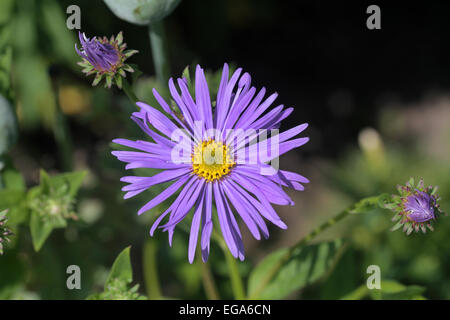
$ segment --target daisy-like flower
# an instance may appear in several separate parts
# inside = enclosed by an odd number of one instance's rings
[[[4,244],[9,242],[10,241],[8,237],[14,234],[9,230],[9,228],[7,226],[8,218],[7,220],[6,213],[8,211],[2,211],[4,212],[0,212],[0,255],[4,254],[3,253],[3,248]]]
[[[395,214],[392,220],[398,222],[392,229],[393,231],[403,227],[403,231],[408,235],[414,231],[417,232],[420,230],[425,234],[428,227],[432,232],[434,230],[432,223],[442,214],[438,202],[440,199],[436,193],[437,191],[437,187],[424,187],[424,183],[423,179],[420,179],[416,186],[413,177],[404,185],[397,187],[400,195],[393,195],[393,203],[389,206],[394,210]]]
[[[120,89],[122,86],[122,77],[126,77],[126,71],[130,72],[134,72],[134,69],[129,65],[124,63],[124,61],[139,51],[135,50],[126,50],[126,45],[123,41],[123,36],[121,31],[116,37],[113,36],[109,39],[105,37],[98,39],[95,37],[88,39],[84,33],[79,32],[79,39],[82,47],[80,51],[75,43],[75,49],[78,54],[83,60],[77,64],[83,67],[83,72],[87,75],[96,74],[95,78],[92,84],[94,86],[98,84],[104,77],[106,81],[104,86],[110,88],[114,82]]]
[[[132,141],[118,138],[112,142],[140,151],[112,151],[113,155],[127,164],[126,169],[143,168],[162,169],[160,173],[150,177],[136,176],[125,176],[120,180],[129,184],[121,189],[126,192],[124,199],[130,198],[160,183],[173,182],[169,187],[148,202],[139,210],[138,215],[148,211],[172,196],[174,200],[166,211],[157,218],[150,230],[151,237],[158,226],[168,233],[171,246],[174,228],[193,210],[189,241],[188,259],[192,264],[198,240],[200,243],[203,261],[208,260],[213,224],[218,224],[228,248],[235,258],[244,259],[244,247],[236,216],[240,216],[254,237],[259,240],[262,236],[268,239],[269,231],[264,218],[282,229],[287,228],[272,206],[295,204],[282,188],[287,187],[302,191],[308,179],[297,173],[276,169],[278,156],[307,143],[309,139],[305,137],[292,139],[308,127],[305,123],[279,134],[277,129],[283,119],[290,115],[294,109],[280,105],[268,111],[277,96],[276,92],[264,99],[266,91],[264,87],[258,92],[251,84],[250,75],[238,68],[229,79],[229,66],[225,63],[215,103],[211,99],[203,69],[198,65],[195,74],[195,99],[189,92],[187,79],[177,78],[178,90],[173,79],[169,81],[170,93],[180,112],[175,112],[154,88],[153,93],[164,112],[138,101],[139,110],[130,116],[153,141]],[[169,221],[160,225],[167,216]],[[267,137],[268,130],[272,135]]]

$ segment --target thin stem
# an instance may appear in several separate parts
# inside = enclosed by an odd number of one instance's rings
[[[327,229],[346,217],[350,214],[353,207],[344,210],[335,216],[331,218],[314,229],[305,236],[294,246],[290,249],[291,253],[297,248],[298,248],[306,244],[310,241],[320,233]]]
[[[122,79],[122,88],[125,93],[134,106],[138,100],[137,96],[134,93],[130,84],[127,79]]]
[[[144,275],[146,286],[147,294],[150,299],[158,299],[162,297],[159,281],[156,261],[157,257],[157,244],[154,239],[150,239],[146,241],[143,250],[143,261]]]
[[[167,50],[167,41],[165,35],[163,20],[156,22],[149,25],[148,29],[154,65],[158,82],[163,86],[167,85],[168,80],[170,75],[170,68]]]
[[[369,289],[368,289],[366,284],[364,284],[352,292],[339,299],[342,300],[360,300],[364,298],[368,293]]]
[[[232,287],[233,292],[236,300],[242,300],[246,299],[246,297],[243,283],[239,273],[238,266],[236,260],[231,254],[227,247],[225,247],[221,249],[223,249],[226,259],[230,276]]]
[[[230,277],[233,293],[236,300],[242,300],[246,299],[244,287],[241,277],[239,273],[238,266],[235,258],[231,254],[222,238],[214,231],[212,232],[213,237],[218,243],[224,253],[226,260]]]
[[[64,171],[71,171],[73,168],[73,149],[70,131],[68,126],[67,119],[61,109],[58,97],[59,89],[58,77],[54,77],[52,86],[55,98],[55,102],[56,108],[55,113],[55,117],[53,125],[53,132],[60,156],[62,167]]]
[[[220,299],[213,276],[209,267],[209,266],[208,262],[203,262],[202,260],[200,251],[198,249],[197,254],[197,258],[198,262],[197,262],[200,266],[204,289],[205,289],[206,295],[209,300],[218,300]]]

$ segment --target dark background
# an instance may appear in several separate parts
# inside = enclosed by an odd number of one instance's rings
[[[355,142],[354,137],[363,126],[374,126],[378,107],[388,100],[407,102],[417,99],[425,92],[446,90],[449,85],[450,66],[447,62],[450,52],[447,37],[450,26],[450,3],[445,1],[354,1],[338,2],[332,1],[218,0],[212,1],[184,0],[166,20],[167,33],[169,41],[173,77],[180,75],[185,66],[194,61],[209,69],[216,70],[222,67],[224,62],[232,62],[252,75],[252,79],[257,87],[263,86],[280,94],[277,102],[294,107],[295,111],[286,121],[287,127],[294,125],[298,120],[310,122],[313,136],[306,150],[315,154],[336,155],[343,148],[343,144]],[[142,52],[133,59],[145,72],[152,74],[153,68],[148,43],[141,41],[147,31],[145,27],[138,27],[116,19],[105,7],[101,1],[79,1],[82,8],[82,29],[89,35],[109,34],[123,30],[129,46]],[[370,30],[366,27],[367,7],[375,3],[381,7],[381,30]]]

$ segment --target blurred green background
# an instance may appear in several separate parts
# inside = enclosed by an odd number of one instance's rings
[[[383,16],[383,29],[376,35],[365,29],[364,4],[343,6],[321,1],[306,1],[295,5],[273,0],[256,1],[222,0],[211,2],[183,1],[165,21],[173,76],[179,76],[186,65],[198,63],[210,71],[220,70],[224,61],[244,68],[258,87],[264,86],[280,94],[279,101],[296,109],[281,129],[305,122],[310,122],[308,145],[283,157],[279,162],[282,168],[299,172],[312,180],[304,192],[288,191],[296,206],[275,208],[290,227],[285,232],[271,227],[271,239],[257,242],[243,227],[247,259],[238,266],[245,279],[253,266],[272,250],[293,244],[318,224],[362,197],[395,192],[395,185],[405,183],[410,176],[423,177],[426,184],[439,185],[443,211],[450,212],[450,97],[448,52],[449,46],[440,44],[449,29],[449,19],[434,19],[449,16],[450,6],[423,9],[427,30],[410,23],[421,16],[419,8],[413,7],[406,16],[393,4]],[[129,117],[134,108],[120,90],[89,86],[92,80],[82,76],[74,46],[78,42],[76,31],[65,28],[67,5],[76,4],[81,8],[81,29],[90,37],[117,34],[122,29],[127,46],[140,52],[129,60],[144,72],[133,85],[141,101],[152,103],[151,89],[157,86],[146,28],[130,24],[115,17],[102,1],[2,0],[0,4],[0,90],[16,111],[19,130],[18,140],[3,161],[3,173],[14,168],[22,174],[27,188],[39,184],[39,170],[43,168],[52,175],[72,169],[89,171],[77,198],[76,211],[80,219],[54,231],[38,253],[33,250],[29,229],[13,226],[16,235],[0,258],[0,299],[83,299],[102,288],[115,257],[130,244],[135,283],[141,283],[141,293],[151,296],[154,289],[149,277],[155,266],[163,296],[197,299],[205,298],[198,259],[191,266],[187,260],[187,235],[181,228],[175,233],[173,247],[169,248],[165,232],[157,232],[153,240],[149,240],[148,230],[158,210],[137,218],[136,211],[151,195],[151,191],[124,202],[119,179],[124,173],[123,165],[110,155],[113,138],[139,138],[141,134]],[[391,213],[382,210],[366,215],[351,217],[325,234],[320,239],[347,238],[351,243],[327,279],[294,294],[289,298],[318,299],[339,299],[366,283],[368,265],[380,265],[383,280],[394,280],[406,285],[419,285],[425,288],[424,297],[431,299],[450,299],[450,221],[444,216],[436,225],[434,233],[406,236],[400,231],[390,233]],[[213,244],[210,266],[222,297],[231,297],[231,286],[220,249]],[[66,285],[66,267],[73,264],[81,266],[83,280],[81,290],[67,290]],[[71,141],[58,141],[55,125],[60,110],[69,124]],[[63,148],[69,148],[73,155],[69,161],[63,157]]]

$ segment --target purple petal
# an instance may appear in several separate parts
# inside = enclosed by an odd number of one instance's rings
[[[185,174],[185,176],[181,178],[175,182],[170,186],[154,198],[151,200],[138,211],[138,215],[140,215],[145,212],[151,209],[162,202],[168,198],[178,190],[187,180],[189,176]]]
[[[252,234],[255,238],[255,239],[260,240],[260,234],[258,228],[253,219],[249,214],[247,208],[246,209],[240,200],[241,199],[238,200],[235,196],[237,193],[227,181],[223,181],[223,186],[225,193],[230,201],[249,229]]]
[[[213,183],[214,196],[220,225],[225,242],[231,253],[236,259],[239,255],[237,246],[234,235],[232,232],[231,228],[225,207],[224,200],[219,189],[219,186],[217,182]]]
[[[205,123],[207,129],[213,128],[212,114],[211,107],[211,103],[209,91],[203,69],[197,64],[195,78],[195,93],[197,105],[199,109],[202,116],[202,119]]]
[[[192,264],[193,260],[194,260],[195,252],[197,246],[199,230],[202,213],[204,209],[204,203],[205,193],[206,188],[205,187],[200,198],[200,201],[197,203],[194,215],[192,221],[189,240],[189,247],[188,258],[190,263]]]
[[[192,177],[186,184],[178,196],[175,200],[165,212],[159,216],[152,226],[150,231],[150,235],[153,236],[154,232],[159,225],[163,218],[168,214],[177,209],[180,203],[186,196],[187,195],[191,185],[196,181],[195,177]]]
[[[210,239],[213,227],[212,218],[212,187],[211,183],[207,183],[205,190],[205,209],[202,213],[202,227],[201,242],[202,259],[205,263],[208,259],[210,247]]]

